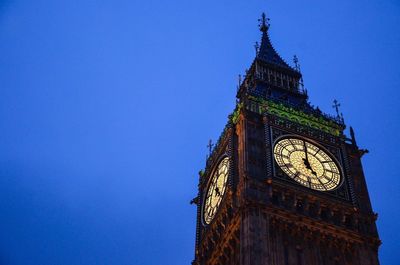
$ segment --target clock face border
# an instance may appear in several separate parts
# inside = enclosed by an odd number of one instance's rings
[[[300,135],[292,134],[285,134],[277,137],[273,140],[273,144],[271,150],[274,167],[278,167],[278,169],[282,171],[285,176],[295,183],[302,187],[312,191],[325,193],[334,192],[342,187],[345,180],[346,176],[342,167],[342,163],[340,163],[338,158],[322,144],[314,140]],[[326,153],[329,157],[335,164],[339,172],[340,179],[338,183],[334,188],[327,190],[323,190],[311,188],[304,185],[297,181],[286,173],[281,167],[276,160],[274,151],[276,144],[285,139],[294,139],[292,138],[308,142],[314,145],[321,150]],[[276,175],[276,169],[274,169],[275,173]],[[339,149],[341,148],[336,148]]]
[[[209,226],[213,221],[218,212],[227,192],[228,184],[230,176],[230,169],[232,165],[231,157],[227,154],[223,154],[217,161],[213,167],[212,172],[208,175],[210,176],[203,193],[204,195],[202,199],[201,216],[201,221],[204,227],[205,226]],[[222,197],[219,203],[216,207],[217,207],[216,211],[213,217],[208,224],[206,221],[205,218],[205,211],[207,195],[209,191],[211,184],[212,180],[213,182],[214,175],[219,166],[224,159],[228,159],[228,170],[225,184],[225,189],[222,195]]]

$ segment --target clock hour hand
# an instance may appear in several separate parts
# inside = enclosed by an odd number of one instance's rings
[[[310,164],[307,160],[303,159],[304,163],[306,168],[310,170],[313,175],[317,176],[317,174],[312,168]]]
[[[317,174],[312,168],[310,163],[308,159],[308,153],[307,146],[305,141],[303,141],[303,145],[305,150],[305,158],[303,158],[303,161],[306,168],[310,170],[313,175],[317,176]]]

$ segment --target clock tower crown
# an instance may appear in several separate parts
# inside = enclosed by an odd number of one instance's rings
[[[298,63],[297,56],[295,68],[288,65],[281,57],[274,48],[269,37],[269,30],[270,26],[269,21],[263,12],[259,27],[262,33],[261,44],[255,43],[256,55],[250,68],[246,73],[243,81],[239,86],[237,97],[240,99],[247,94],[251,94],[264,97],[269,96],[290,96],[298,102],[305,102],[307,99],[307,94],[303,87],[302,75]]]
[[[205,168],[199,175],[198,196],[191,201],[197,205],[196,246],[194,265],[253,265],[264,264],[283,265],[296,264],[327,265],[350,264],[378,265],[378,249],[380,242],[375,223],[377,216],[372,209],[360,158],[366,151],[358,148],[352,127],[350,131],[351,138],[346,137],[344,120],[338,109],[339,104],[335,101],[336,117],[326,114],[309,103],[298,61],[295,56],[295,67],[289,66],[274,49],[269,38],[269,21],[263,13],[259,26],[262,36],[260,45],[256,44],[256,55],[244,78],[240,82],[237,93],[237,104],[217,142],[210,149]]]

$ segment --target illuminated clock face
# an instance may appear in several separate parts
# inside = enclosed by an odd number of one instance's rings
[[[293,137],[280,140],[274,145],[274,156],[277,163],[284,172],[291,178],[302,185],[315,190],[324,191],[334,190],[340,184],[341,176],[339,168],[332,158],[333,157],[315,145],[305,140]]]
[[[211,179],[209,183],[204,201],[203,217],[206,224],[210,224],[215,215],[222,200],[224,194],[226,190],[226,186],[228,177],[229,163],[229,159],[230,158],[226,157],[221,160],[217,167],[214,171]]]

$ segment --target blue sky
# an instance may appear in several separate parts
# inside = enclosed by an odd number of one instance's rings
[[[249,66],[255,54],[253,44],[261,38],[256,24],[260,13],[266,11],[271,20],[270,34],[273,44],[283,58],[290,63],[294,53],[299,57],[306,86],[313,104],[332,114],[332,102],[336,97],[341,103],[346,123],[354,127],[359,146],[371,150],[362,160],[374,209],[379,215],[378,228],[383,243],[380,252],[381,264],[398,264],[399,215],[398,147],[400,88],[400,3],[394,0],[346,1],[225,1],[159,1],[42,1],[2,0],[0,4],[0,167],[0,263],[13,265],[128,264],[189,264],[194,256],[195,208],[188,203],[196,195],[197,173],[204,166],[208,138],[217,139],[234,107],[237,78]]]

